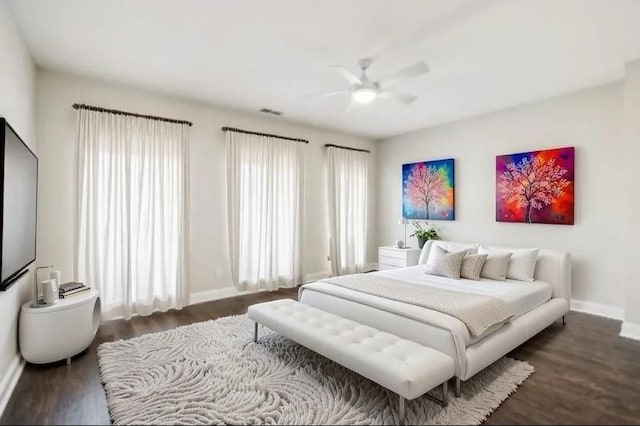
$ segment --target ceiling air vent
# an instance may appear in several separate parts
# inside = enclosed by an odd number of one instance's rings
[[[282,112],[273,110],[266,108],[262,108],[260,111],[260,112],[273,115],[278,116],[282,115]]]

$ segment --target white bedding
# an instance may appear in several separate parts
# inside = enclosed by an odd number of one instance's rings
[[[504,281],[491,280],[483,278],[479,281],[464,279],[457,279],[425,274],[426,265],[419,265],[411,267],[385,270],[373,273],[391,278],[418,284],[423,284],[432,287],[479,294],[496,297],[504,301],[516,317],[532,310],[551,299],[552,293],[551,285],[542,281],[526,282],[508,279]]]
[[[499,298],[504,301],[517,317],[543,304],[551,298],[552,290],[549,284],[541,281],[529,282],[524,282],[512,280],[498,281],[484,279],[477,281],[462,279],[455,279],[425,274],[425,265],[419,265],[412,267],[387,270],[372,273],[399,280],[441,288],[487,295]],[[481,336],[473,338],[464,324],[459,320],[449,315],[421,307],[359,292],[320,281],[303,285],[300,291],[300,298],[304,303],[304,291],[310,290],[349,300],[378,309],[399,315],[449,331],[453,334],[459,354],[464,347],[475,343],[490,334],[498,328],[492,329]],[[375,324],[368,324],[367,318],[360,318],[361,322],[373,326]]]

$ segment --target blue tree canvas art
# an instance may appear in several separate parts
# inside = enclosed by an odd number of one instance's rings
[[[418,220],[455,220],[454,201],[454,159],[439,160],[405,164],[402,167],[403,200],[402,205],[404,218]]]

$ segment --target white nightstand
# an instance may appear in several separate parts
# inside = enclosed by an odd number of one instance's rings
[[[32,300],[23,305],[20,313],[19,326],[19,342],[21,354],[25,360],[37,364],[49,363],[65,359],[70,363],[70,358],[86,349],[92,342],[100,324],[100,300],[98,294],[93,288],[81,294],[75,294],[59,300],[56,304],[44,307],[31,307]]]
[[[379,247],[378,269],[382,270],[405,267],[417,265],[421,250],[416,248],[403,248],[403,249],[390,246],[386,246],[384,247]]]

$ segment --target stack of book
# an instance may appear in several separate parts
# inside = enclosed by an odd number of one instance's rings
[[[59,285],[59,298],[63,298],[87,291],[91,288],[90,287],[81,282],[70,282]]]

